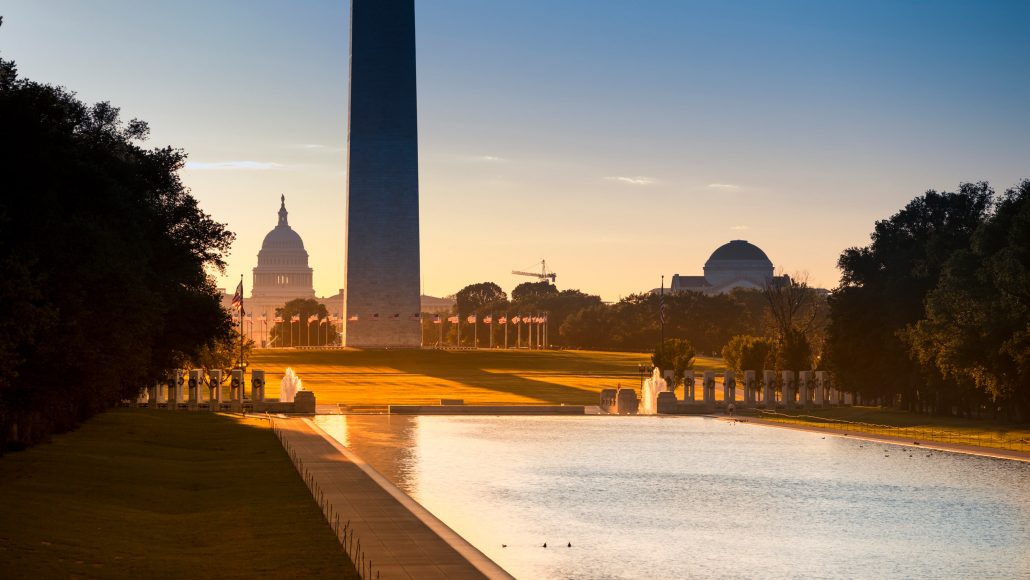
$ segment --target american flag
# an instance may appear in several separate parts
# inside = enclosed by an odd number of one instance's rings
[[[472,314],[474,315],[469,315],[467,318],[467,323],[472,324],[476,324],[477,320],[477,319],[476,315]]]
[[[508,320],[506,316],[501,316],[498,320],[498,324],[503,325],[507,324]]]
[[[299,314],[297,315],[293,315],[290,320],[292,322],[290,323],[296,322],[300,322],[300,316]]]
[[[493,320],[492,315],[488,315],[483,318],[483,323],[488,325],[492,324]]]
[[[511,323],[514,324],[519,324],[521,320],[522,319],[518,316],[516,316],[511,319]]]
[[[441,319],[439,314],[434,314],[433,320],[433,324],[441,324]]]
[[[274,322],[277,323],[283,323],[284,321],[283,317],[281,316],[277,316],[274,318]]]
[[[448,317],[447,321],[453,324],[457,324],[459,322],[459,318],[456,314],[455,316],[452,316]]]
[[[348,316],[347,320],[350,321],[357,321],[359,320],[359,316],[355,314]]]
[[[308,323],[316,322],[318,319],[317,315],[312,315],[308,317]]]
[[[238,286],[232,299],[232,308],[241,312],[243,312],[243,281],[241,280]]]
[[[665,324],[667,317],[667,306],[664,300],[664,294],[662,293],[659,297],[659,320],[661,324]]]

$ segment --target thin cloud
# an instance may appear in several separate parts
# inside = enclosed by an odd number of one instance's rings
[[[467,162],[501,162],[506,160],[502,157],[491,155],[477,155],[473,156],[464,156],[457,159]]]
[[[609,176],[604,179],[611,181],[616,181],[633,185],[650,185],[656,182],[653,178],[641,176],[632,177],[626,176]]]
[[[716,183],[710,183],[707,187],[712,189],[716,189],[728,191],[735,191],[741,189],[741,187],[737,185],[732,184]]]
[[[187,161],[185,165],[185,169],[192,170],[266,170],[281,167],[278,163],[243,160],[243,161],[198,162]]]
[[[302,149],[307,151],[333,153],[345,151],[344,147],[336,146],[328,146],[320,144],[307,143],[307,144],[294,145],[291,147]]]

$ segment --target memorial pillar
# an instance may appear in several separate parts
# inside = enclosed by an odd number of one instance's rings
[[[828,383],[828,373],[825,371],[815,371],[815,396],[814,398],[816,407],[823,407],[825,403],[826,388]]]
[[[715,401],[715,375],[714,371],[704,371],[703,376],[703,391],[704,403],[707,405],[714,405]]]
[[[756,377],[756,371],[752,370],[748,370],[744,372],[745,381],[744,392],[744,405],[750,407],[755,405]]]
[[[735,404],[735,390],[736,384],[735,371],[727,370],[724,375],[723,389],[724,395],[724,403],[727,407],[731,404]]]
[[[240,369],[233,369],[231,372],[231,399],[235,402],[242,403],[245,396],[244,389],[244,371]]]
[[[160,390],[161,382],[156,382],[148,388],[149,397],[148,398],[148,407],[153,409],[158,407],[158,398]]]
[[[803,408],[809,408],[811,404],[811,394],[810,394],[812,383],[812,371],[800,371],[798,382],[800,395],[799,406]]]
[[[223,376],[225,372],[221,369],[212,369],[209,373],[211,393],[209,406],[212,411],[219,410],[222,399],[222,391],[221,387],[224,380]]]
[[[695,395],[695,373],[689,370],[685,372],[684,379],[684,401],[689,402],[693,402],[696,400]]]
[[[203,377],[204,371],[201,369],[193,369],[189,371],[188,394],[188,403],[190,408],[196,408],[199,404],[202,398],[202,394],[201,390],[203,385]]]
[[[252,398],[254,402],[264,401],[265,397],[265,371],[256,369],[252,371]]]
[[[763,403],[766,409],[771,409],[775,410],[776,406],[775,393],[775,371],[769,370],[763,370]]]
[[[782,378],[782,398],[785,408],[789,409],[793,409],[795,405],[795,372],[786,370],[781,372]]]

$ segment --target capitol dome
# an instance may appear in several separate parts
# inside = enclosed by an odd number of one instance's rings
[[[266,235],[258,255],[258,265],[253,271],[253,296],[274,296],[286,299],[314,297],[312,269],[308,265],[308,256],[301,238],[288,224],[288,213],[285,207],[285,196],[282,196],[277,226]]]

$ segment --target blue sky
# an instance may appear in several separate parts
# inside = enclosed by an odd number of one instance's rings
[[[960,181],[988,180],[1001,190],[1030,175],[1030,34],[1030,2],[714,2],[419,0],[417,6],[423,278],[427,294],[446,295],[469,283],[492,279],[509,290],[521,280],[508,274],[546,258],[563,288],[579,288],[612,299],[657,286],[659,275],[698,274],[709,253],[730,239],[748,239],[788,272],[807,271],[819,286],[837,285],[836,258],[845,247],[865,244],[874,223],[928,188],[954,189]],[[208,212],[227,223],[239,235],[223,285],[251,271],[264,234],[275,225],[279,194],[286,193],[291,223],[305,239],[320,296],[343,287],[348,2],[171,2],[7,0],[1,8],[0,51],[29,78],[65,85],[88,101],[108,100],[152,124],[151,144],[183,147],[191,156],[183,177]]]

